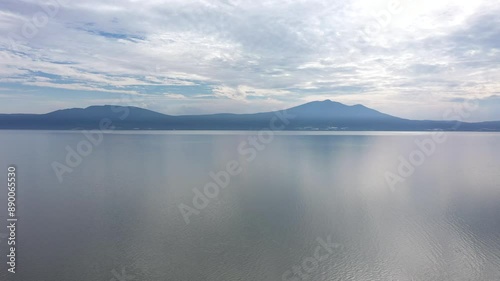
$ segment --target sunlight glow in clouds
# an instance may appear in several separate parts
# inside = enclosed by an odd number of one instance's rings
[[[481,98],[481,107],[475,120],[500,120],[500,5],[500,1],[404,0],[384,0],[324,1],[320,0],[258,1],[229,0],[211,1],[130,1],[59,1],[60,5],[54,9],[55,0],[5,0],[0,3],[0,100],[0,112],[46,112],[64,107],[82,107],[94,104],[117,103],[125,95],[139,96],[140,105],[162,112],[174,114],[220,112],[254,112],[286,107],[313,100],[331,99],[350,104],[360,103],[391,114],[409,118],[441,119],[442,113],[454,103],[470,98]],[[35,24],[36,31],[26,36],[26,23]],[[397,5],[398,12],[390,12]]]

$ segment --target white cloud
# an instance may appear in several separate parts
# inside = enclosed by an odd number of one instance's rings
[[[256,100],[269,100],[285,106],[323,97],[341,101],[362,103],[398,115],[408,115],[407,106],[424,109],[430,99],[441,105],[410,115],[416,118],[438,113],[436,108],[447,106],[447,100],[474,95],[486,97],[499,91],[497,78],[500,73],[500,23],[497,15],[500,10],[500,3],[483,0],[400,1],[400,9],[394,12],[393,0],[375,0],[331,1],[322,0],[280,1],[189,1],[185,0],[159,1],[66,1],[30,39],[23,36],[23,27],[37,13],[44,11],[44,2],[33,0],[7,0],[0,3],[0,83],[72,90],[89,90],[103,93],[158,94],[160,99],[174,100],[191,109],[204,98],[215,98],[220,105],[237,108],[242,104],[262,104]]]

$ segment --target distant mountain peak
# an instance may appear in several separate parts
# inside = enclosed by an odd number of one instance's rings
[[[64,130],[81,129],[100,129],[100,125],[104,119],[112,123],[113,128],[119,130],[142,129],[177,130],[258,130],[269,127],[272,120],[276,120],[277,115],[282,116],[282,112],[267,112],[252,114],[225,114],[172,116],[133,106],[103,105],[96,105],[83,108],[64,109],[45,114],[0,114],[0,129],[60,129]],[[322,101],[314,101],[287,109],[287,116],[293,116],[283,129],[290,130],[428,130],[457,130],[455,121],[417,121],[404,119],[388,115],[360,104],[347,105],[327,99]],[[484,122],[482,123],[461,123],[460,130],[500,131],[500,122]]]

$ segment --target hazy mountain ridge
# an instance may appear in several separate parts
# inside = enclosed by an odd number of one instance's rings
[[[250,114],[234,114],[226,113],[203,115],[184,115],[178,116],[168,115],[137,107],[104,105],[105,106],[92,106],[85,108],[75,108],[59,110],[45,114],[0,114],[0,129],[30,129],[63,130],[88,129],[99,129],[101,120],[111,123],[113,129],[120,130],[140,129],[163,130],[258,130],[268,128],[270,120],[276,116],[277,112],[266,112]],[[329,100],[312,102],[287,109],[286,112],[293,117],[287,125],[284,130],[327,130],[412,131],[441,130],[462,131],[500,131],[500,121],[495,121],[475,123],[463,123],[456,121],[448,121],[410,120],[392,116],[358,104],[350,106]]]

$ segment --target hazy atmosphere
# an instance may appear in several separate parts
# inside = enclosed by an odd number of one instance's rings
[[[0,280],[5,281],[304,281],[499,281],[500,273],[500,0],[323,0],[82,0],[0,0]]]
[[[383,112],[405,118],[441,120],[445,110],[469,99],[477,99],[481,107],[470,117],[470,121],[500,120],[499,65],[500,51],[500,1],[404,1],[374,1],[370,0],[348,1],[185,1],[68,1],[2,0],[0,4],[0,113],[44,113],[63,108],[108,104],[133,105],[169,114],[192,114],[222,112],[248,113],[286,108],[314,100],[330,99],[351,105],[360,103]]]

